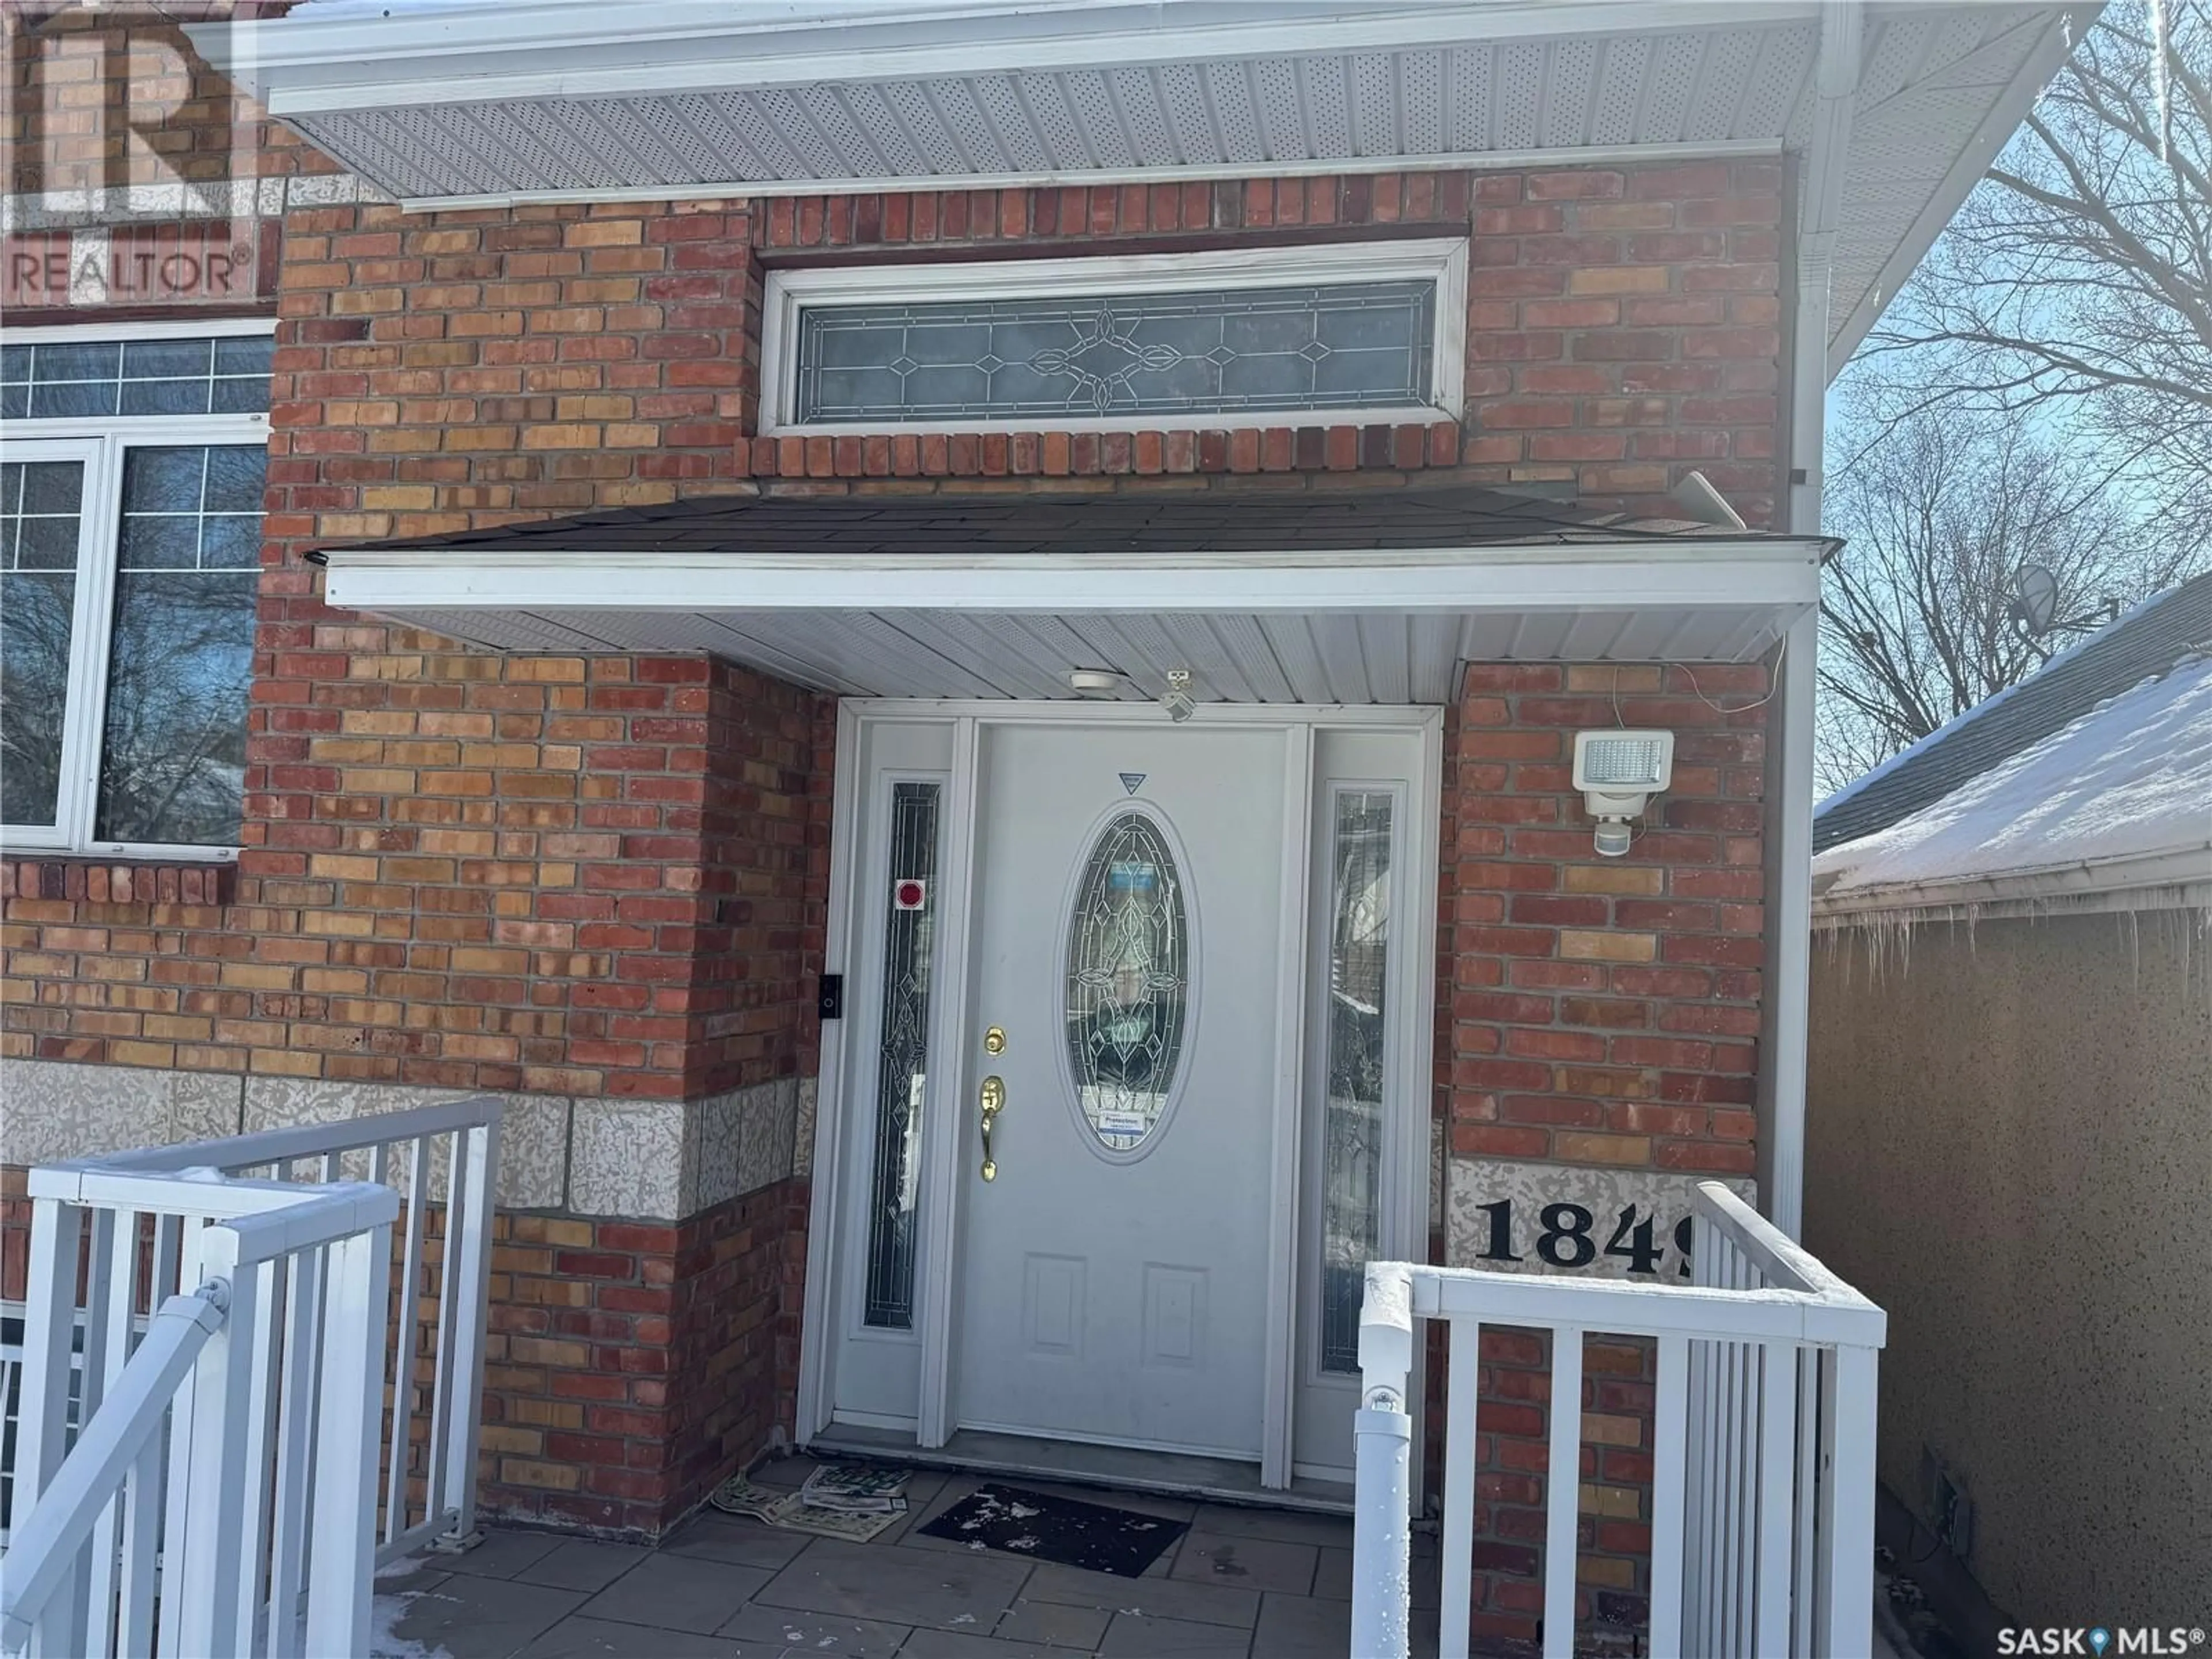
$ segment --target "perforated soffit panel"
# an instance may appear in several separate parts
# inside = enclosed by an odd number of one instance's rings
[[[601,97],[550,97],[297,113],[287,118],[319,145],[381,186],[409,200],[795,182],[1142,175],[1153,170],[1260,168],[1541,150],[1802,143],[1811,120],[1817,25],[1811,21],[1376,51]],[[1875,283],[2050,25],[2049,9],[1979,7],[1883,13],[1869,26],[1856,106],[1832,313],[1840,324]]]

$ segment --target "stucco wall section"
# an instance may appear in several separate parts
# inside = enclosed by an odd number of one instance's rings
[[[2212,1570],[2212,938],[2201,915],[2157,911],[1929,927],[1875,953],[1863,933],[1815,943],[1813,979],[1806,1243],[1890,1313],[1881,1395],[1881,1477],[1916,1504],[1923,1442],[1961,1474],[1978,1510],[1970,1567],[2001,1610],[2030,1624],[2129,1626],[2197,1621]]]

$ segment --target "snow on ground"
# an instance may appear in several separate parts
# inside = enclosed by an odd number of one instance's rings
[[[371,1636],[372,1659],[453,1659],[444,1648],[434,1648],[398,1636],[397,1626],[404,1620],[420,1592],[378,1594],[374,1600]]]
[[[2212,659],[2198,657],[2110,700],[2070,725],[1923,809],[1875,834],[1829,849],[1814,860],[1815,878],[1832,875],[1826,896],[1898,885],[2016,874],[2212,847]]]

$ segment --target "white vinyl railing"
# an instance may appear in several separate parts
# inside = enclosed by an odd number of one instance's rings
[[[13,1472],[10,1549],[0,1561],[0,1651],[100,1658],[152,1653],[250,1658],[367,1652],[374,1566],[430,1543],[459,1548],[471,1542],[500,1105],[486,1099],[35,1169],[28,1178],[33,1215]],[[434,1303],[427,1307],[430,1218],[442,1187],[444,1228]]]
[[[1449,1327],[1441,1550],[1440,1659],[1466,1659],[1469,1644],[1480,1328],[1487,1325],[1549,1330],[1552,1344],[1542,1638],[1544,1659],[1570,1659],[1575,1639],[1583,1338],[1592,1334],[1649,1337],[1656,1346],[1649,1645],[1651,1659],[1857,1659],[1871,1651],[1876,1355],[1885,1339],[1885,1315],[1719,1183],[1702,1183],[1695,1194],[1692,1285],[1679,1288],[1384,1262],[1369,1266],[1361,1328],[1362,1405],[1357,1415],[1357,1513],[1353,1580],[1352,1659],[1405,1659],[1409,1649],[1411,1417],[1419,1320],[1443,1320]]]

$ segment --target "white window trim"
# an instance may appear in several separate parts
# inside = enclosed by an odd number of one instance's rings
[[[104,840],[94,837],[112,638],[112,609],[119,547],[121,474],[125,452],[132,447],[267,443],[270,420],[265,413],[196,416],[108,416],[15,420],[0,422],[0,459],[80,459],[85,469],[60,784],[52,825],[0,825],[0,851],[198,863],[234,861],[240,847]],[[10,329],[6,343],[77,343],[274,334],[275,322],[268,319],[207,319]]]
[[[1288,426],[1398,424],[1461,418],[1463,398],[1468,240],[1465,236],[1206,251],[1198,252],[942,264],[869,265],[771,270],[767,276],[763,319],[761,434],[768,437],[930,433],[1238,430]],[[1290,409],[1169,415],[796,422],[799,312],[809,303],[862,304],[908,301],[955,301],[1205,289],[1231,282],[1239,288],[1293,287],[1321,282],[1432,280],[1437,283],[1431,404],[1370,409]]]

